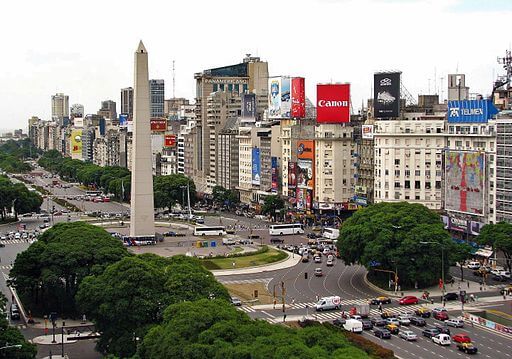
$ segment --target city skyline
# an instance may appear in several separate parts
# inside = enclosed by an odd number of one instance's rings
[[[352,108],[356,113],[362,102],[372,97],[373,72],[384,70],[400,70],[403,74],[403,83],[412,95],[437,92],[446,99],[447,73],[467,73],[467,82],[473,92],[489,95],[494,78],[502,71],[496,60],[510,45],[509,40],[500,38],[491,31],[512,13],[512,5],[504,1],[485,2],[485,6],[474,1],[406,0],[372,1],[326,0],[272,3],[272,7],[265,6],[253,8],[251,18],[259,20],[246,26],[235,2],[226,0],[214,4],[194,1],[168,9],[175,14],[169,21],[154,22],[150,15],[159,2],[152,2],[137,12],[128,6],[121,20],[108,23],[99,30],[69,26],[66,32],[61,32],[61,20],[67,8],[57,6],[45,19],[45,26],[40,27],[35,14],[44,13],[43,4],[30,1],[32,12],[26,13],[19,4],[9,3],[7,13],[12,13],[0,26],[4,33],[17,26],[23,13],[24,30],[5,41],[12,54],[3,59],[6,70],[0,74],[2,101],[0,105],[2,116],[0,123],[2,129],[26,128],[26,120],[33,115],[46,119],[51,117],[50,96],[61,92],[69,96],[70,104],[79,103],[84,105],[86,113],[96,113],[103,100],[111,99],[120,104],[120,89],[132,86],[131,65],[124,59],[129,58],[132,44],[143,38],[152,50],[150,79],[164,79],[167,98],[172,97],[172,60],[176,65],[176,97],[195,98],[194,73],[228,63],[240,63],[247,52],[269,62],[269,76],[283,75],[302,76],[306,77],[306,96],[315,102],[315,83],[334,82],[350,82],[352,86]],[[94,1],[78,11],[82,18],[94,18],[99,2]],[[215,41],[215,27],[219,34],[227,33],[231,41]],[[115,5],[101,3],[103,12],[117,12]],[[209,34],[204,42],[197,42],[198,34]],[[189,36],[182,36],[183,30],[192,25]],[[130,27],[134,21],[140,21],[144,26]],[[101,41],[111,37],[116,41]],[[57,32],[61,41],[55,41]],[[304,5],[310,9],[304,12]]]

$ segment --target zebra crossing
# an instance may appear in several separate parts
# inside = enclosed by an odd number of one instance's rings
[[[266,287],[267,286],[273,278],[256,278],[256,279],[236,280],[221,280],[219,281],[223,284],[245,284],[264,283]]]
[[[0,242],[0,243],[7,244],[14,244],[27,243],[27,240],[25,239],[10,239],[8,240],[4,240]],[[28,243],[32,243],[36,240],[29,240]]]
[[[12,266],[10,265],[2,265],[1,264],[0,269],[4,270],[8,270],[12,269]]]

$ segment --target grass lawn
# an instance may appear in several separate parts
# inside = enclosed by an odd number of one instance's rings
[[[277,262],[283,260],[287,258],[287,254],[281,251],[276,250],[270,247],[267,251],[253,255],[250,255],[238,257],[230,257],[224,258],[206,259],[202,260],[204,266],[208,269],[232,269],[243,268],[267,264]],[[236,264],[233,267],[233,261]]]
[[[263,283],[244,283],[242,284],[226,284],[225,286],[228,290],[231,295],[240,298],[244,302],[254,300],[254,291],[257,290],[258,292],[258,300],[255,304],[273,304],[273,298],[271,294],[267,290],[267,289]]]

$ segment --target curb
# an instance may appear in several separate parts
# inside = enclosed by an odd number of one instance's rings
[[[389,297],[394,297],[399,298],[400,296],[392,292],[387,291],[377,286],[369,281],[367,277],[368,273],[369,272],[367,272],[364,277],[364,281],[366,285],[367,285],[374,290],[383,294]]]

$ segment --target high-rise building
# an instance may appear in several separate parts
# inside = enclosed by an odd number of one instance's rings
[[[116,120],[117,118],[116,102],[111,100],[106,100],[101,102],[101,107],[97,114],[107,119]]]
[[[153,79],[149,80],[150,92],[150,118],[160,117],[164,117],[164,100],[165,96],[164,81],[163,79]]]
[[[129,87],[121,89],[121,106],[120,113],[126,115],[128,115],[130,118],[133,117],[133,89],[132,87]]]
[[[498,116],[496,123],[496,163],[495,176],[496,182],[495,199],[495,222],[505,222],[512,223],[512,142],[512,118],[509,114]]]
[[[239,143],[237,138],[238,132],[238,118],[230,118],[219,132],[216,146],[218,154],[217,156],[216,177],[216,184],[227,189],[235,189],[239,183]]]
[[[70,114],[71,118],[82,118],[84,115],[84,106],[81,104],[72,104],[70,110]]]
[[[62,121],[65,117],[69,117],[69,96],[65,95],[62,93],[57,93],[56,95],[52,95],[51,99],[52,113],[52,119],[58,121],[58,120]]]

